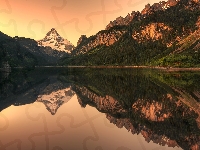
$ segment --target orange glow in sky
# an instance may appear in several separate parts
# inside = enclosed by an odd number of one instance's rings
[[[17,36],[31,38],[37,40],[44,38],[46,34],[51,28],[55,28],[62,37],[69,40],[73,44],[76,46],[78,40],[81,35],[85,35],[88,37],[95,34],[100,30],[104,30],[107,24],[111,21],[120,16],[125,17],[129,13],[133,11],[141,11],[147,3],[153,4],[154,3],[159,2],[159,0],[0,0],[0,31],[12,37]]]

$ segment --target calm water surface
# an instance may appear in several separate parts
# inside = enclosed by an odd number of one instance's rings
[[[10,73],[0,72],[0,150],[105,150],[172,150],[191,149],[196,150],[200,149],[200,107],[199,103],[200,99],[200,72],[162,72],[157,70],[139,69],[98,69],[38,68],[32,71],[20,70],[14,70]]]

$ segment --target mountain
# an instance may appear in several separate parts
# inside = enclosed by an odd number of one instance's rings
[[[162,66],[185,67],[200,67],[200,51],[198,48],[200,28],[199,29],[200,3],[198,0],[169,0],[153,4],[154,5],[147,4],[141,12],[133,12],[125,17],[118,17],[116,20],[112,21],[107,25],[105,30],[100,31],[95,35],[89,37],[81,36],[77,46],[72,53],[73,57],[71,58],[62,59],[61,64],[66,65],[141,65]]]
[[[70,89],[72,88],[65,88],[67,89],[56,90],[48,94],[40,95],[38,97],[36,101],[38,102],[42,102],[45,106],[48,111],[53,115],[55,115],[59,107],[65,103],[66,103],[74,96],[74,92]],[[48,88],[49,88],[49,86],[45,87]]]
[[[63,57],[69,57],[69,54],[67,52],[63,51],[59,51],[55,50],[50,47],[46,46],[48,47],[38,46],[38,42],[32,39],[20,37],[15,37],[16,41],[21,45],[21,47],[25,48],[32,54],[37,58],[37,64],[38,66],[53,65],[57,65],[58,60],[62,58]]]
[[[158,2],[160,3],[155,3],[151,6],[150,4],[145,5],[145,7],[141,12],[141,13],[138,11],[134,11],[130,14],[129,14],[124,18],[120,16],[121,17],[115,18],[117,19],[113,21],[109,21],[111,22],[106,26],[106,30],[107,30],[113,27],[113,26],[120,25],[128,25],[133,19],[134,18],[140,15],[142,15],[144,17],[149,14],[153,12],[154,11],[162,10],[170,8],[172,6],[176,5],[177,3],[177,1],[175,0],[168,0],[167,2],[163,1]]]
[[[4,33],[0,32],[0,68],[3,67],[3,64],[7,64],[12,67],[22,67],[31,68],[37,65],[39,66],[52,65],[57,65],[58,60],[62,58],[63,57],[68,57],[71,55],[65,51],[61,51],[55,50],[50,47],[44,47],[38,46],[38,42],[33,39],[22,37],[14,36],[16,37],[10,37]]]
[[[22,47],[18,41],[15,40],[17,39],[8,36],[5,34],[1,32],[0,33],[0,68],[5,66],[3,65],[6,64],[8,65],[6,66],[17,67],[23,67],[30,68],[34,67],[37,63],[37,59],[26,47]]]
[[[55,28],[52,28],[46,35],[42,40],[36,41],[38,42],[38,46],[49,47],[50,47],[55,50],[59,51],[63,51],[68,53],[72,53],[71,52],[74,48],[73,44],[69,43],[71,42],[69,41],[68,40],[61,37],[58,33]]]
[[[1,41],[7,39],[11,39],[11,37],[7,35],[0,31],[0,37]]]

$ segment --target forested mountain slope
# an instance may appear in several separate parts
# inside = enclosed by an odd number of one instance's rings
[[[200,66],[200,59],[199,41],[199,26],[200,4],[198,0],[182,0],[178,1],[174,0],[169,0],[165,2],[156,3],[151,6],[147,4],[142,12],[133,12],[124,18],[120,17],[110,23],[106,28],[106,30],[99,31],[97,34],[90,37],[81,36],[78,43],[77,47],[74,49],[72,58],[62,59],[61,64],[64,65],[149,65],[183,67],[196,67]]]

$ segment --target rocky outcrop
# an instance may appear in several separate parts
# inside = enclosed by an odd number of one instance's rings
[[[163,1],[158,2],[160,3],[155,3],[151,6],[150,4],[145,5],[145,8],[141,11],[141,15],[148,15],[155,11],[157,11],[167,9],[171,7],[171,6],[175,6],[178,2],[178,0],[168,0],[167,2]]]
[[[83,54],[98,46],[103,46],[101,45],[109,46],[113,44],[119,40],[121,36],[126,32],[122,30],[113,30],[111,31],[101,31],[94,36],[89,38],[88,39],[88,40],[84,37],[86,36],[81,36],[79,39],[79,44],[76,48],[75,51],[74,49],[76,55],[81,54]],[[82,40],[87,40],[83,45],[81,44],[80,44]]]
[[[133,31],[132,36],[132,38],[138,41],[139,43],[144,42],[147,40],[151,40],[153,41],[161,39],[163,39],[163,37],[165,34],[165,32],[169,32],[171,29],[171,28],[163,23],[151,23],[143,27],[141,27],[140,31]]]
[[[55,50],[62,51],[69,53],[71,53],[71,52],[74,48],[73,44],[69,43],[71,42],[69,41],[68,40],[61,37],[58,33],[55,28],[52,28],[46,35],[44,39],[37,41],[38,42],[38,46],[49,47],[50,47]]]
[[[78,98],[79,104],[83,107],[84,107],[88,104],[91,104],[95,106],[99,111],[104,112],[121,113],[125,113],[126,111],[122,106],[116,99],[111,96],[108,95],[104,96],[99,96],[93,92],[92,92],[85,87],[73,86],[73,90],[78,94]]]
[[[81,36],[78,41],[77,44],[77,46],[81,43],[85,42],[87,39],[86,35],[81,35]]]
[[[113,21],[109,21],[111,22],[106,26],[106,30],[108,30],[114,26],[121,25],[128,25],[133,19],[134,18],[140,15],[139,11],[135,12],[134,10],[131,14],[129,14],[124,18],[120,16],[121,17],[115,18],[117,19]]]
[[[168,0],[167,2],[163,1],[159,2],[160,3],[155,3],[151,6],[150,4],[145,5],[145,7],[141,12],[141,14],[138,10],[137,12],[133,11],[132,13],[127,15],[125,18],[121,17],[121,16],[117,18],[113,21],[109,21],[111,22],[106,26],[106,30],[108,30],[114,26],[121,25],[128,25],[134,18],[138,17],[139,19],[144,18],[145,18],[145,16],[150,14],[155,11],[162,10],[164,10],[171,7],[171,6],[175,6],[178,2],[178,0]]]

